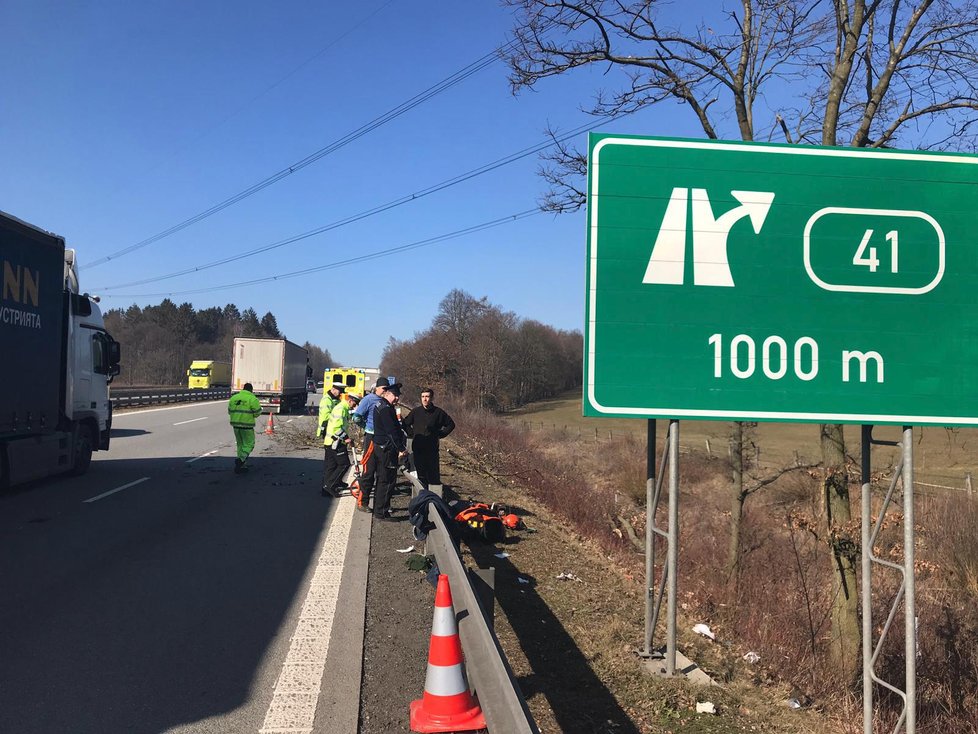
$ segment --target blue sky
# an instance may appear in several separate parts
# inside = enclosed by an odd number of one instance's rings
[[[536,155],[375,216],[245,259],[156,283],[126,284],[210,263],[292,237],[409,195],[544,141],[547,123],[567,131],[589,122],[581,109],[600,85],[616,87],[621,78],[586,69],[513,98],[500,61],[344,147],[207,219],[127,254],[101,261],[194,216],[322,149],[450,76],[506,41],[513,21],[511,11],[491,0],[235,3],[174,1],[70,3],[35,0],[5,0],[0,7],[0,82],[4,91],[0,136],[4,174],[0,179],[0,209],[63,236],[80,255],[82,289],[102,296],[104,309],[158,303],[164,296],[202,308],[229,303],[274,313],[289,339],[322,345],[343,365],[375,366],[389,337],[405,339],[428,327],[440,300],[455,287],[519,314],[564,329],[583,329],[585,214],[536,216],[386,258],[273,282],[197,293],[188,292],[311,268],[435,237],[534,208],[545,188]],[[688,111],[667,104],[594,130],[638,134],[701,137]]]

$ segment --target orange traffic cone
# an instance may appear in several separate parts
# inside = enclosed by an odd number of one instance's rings
[[[463,657],[452,600],[448,576],[441,574],[439,578],[436,592],[432,632],[430,642],[427,672],[423,697],[410,703],[410,728],[412,732],[458,732],[484,729],[486,725],[482,710],[474,696],[470,693],[464,669]]]
[[[274,434],[274,425],[273,414],[269,412],[269,416],[265,432],[265,434],[269,435]]]

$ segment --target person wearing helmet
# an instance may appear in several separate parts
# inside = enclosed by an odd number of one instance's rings
[[[324,433],[324,470],[322,492],[322,496],[340,497],[347,488],[342,480],[350,466],[350,460],[348,450],[351,440],[348,430],[350,425],[350,412],[359,404],[359,396],[351,392],[340,398],[328,417]]]

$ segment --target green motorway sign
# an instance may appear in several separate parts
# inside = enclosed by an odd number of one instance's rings
[[[953,425],[978,425],[978,157],[969,155],[592,135],[589,144],[588,230],[584,414],[594,416]]]

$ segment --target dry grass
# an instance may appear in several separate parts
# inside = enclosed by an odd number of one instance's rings
[[[443,457],[443,478],[463,496],[506,503],[517,510],[531,530],[513,533],[502,547],[510,556],[500,560],[495,546],[475,546],[470,550],[480,567],[496,567],[496,631],[541,732],[624,734],[679,732],[719,734],[742,732],[793,734],[834,731],[815,710],[794,711],[785,705],[790,689],[774,682],[759,689],[743,674],[721,688],[701,688],[647,674],[634,651],[642,646],[644,610],[641,579],[623,558],[629,549],[606,527],[600,544],[584,534],[579,520],[586,512],[567,512],[571,505],[562,502],[559,513],[536,498],[540,481],[516,478],[510,464],[489,465],[487,459],[504,460],[505,446],[513,447],[524,460],[535,453],[521,438],[478,419],[474,428],[466,414],[452,411],[461,428],[446,445],[452,453]],[[692,622],[684,618],[680,634],[683,650],[696,650],[696,657],[713,671],[745,665],[730,648],[696,638],[689,632]],[[716,704],[719,716],[696,715],[695,703],[708,700]],[[558,580],[557,575],[570,572],[579,580]],[[537,465],[543,474],[548,463]],[[517,576],[531,583],[518,583]]]
[[[505,416],[514,426],[534,432],[557,433],[577,442],[613,443],[630,437],[645,446],[646,420],[583,417],[579,391],[561,397],[532,404]],[[920,491],[932,490],[927,484],[941,485],[965,490],[965,475],[972,472],[978,492],[978,429],[964,428],[918,427],[914,429],[915,443],[915,472]],[[801,463],[817,462],[820,455],[817,426],[811,424],[797,423],[758,423],[752,439],[761,469],[784,466],[798,459]],[[695,454],[723,458],[727,456],[728,422],[683,420],[680,429],[680,443],[684,455]],[[898,448],[880,446],[873,449],[874,470],[894,466],[898,460]],[[846,428],[848,451],[857,467],[860,451],[858,427],[852,426]],[[900,428],[895,426],[877,426],[874,438],[888,440],[900,440]],[[661,443],[665,424],[659,420],[659,438]]]
[[[814,479],[803,473],[789,473],[748,500],[745,519],[744,560],[737,584],[730,584],[723,571],[729,528],[728,470],[726,464],[726,425],[689,422],[682,423],[680,559],[681,629],[701,620],[718,632],[719,646],[697,638],[682,640],[681,648],[732,689],[748,685],[782,686],[823,713],[813,731],[862,732],[860,685],[839,679],[826,657],[829,564],[826,546],[817,536],[817,491]],[[508,420],[517,431],[506,431],[487,418],[465,436],[464,443],[472,447],[486,477],[505,470],[501,482],[522,488],[595,546],[618,568],[641,599],[642,558],[621,533],[620,517],[630,518],[639,538],[644,532],[645,422],[599,420],[611,426],[612,438],[595,441],[587,419],[580,417],[580,399],[552,401]],[[959,492],[924,487],[917,492],[917,591],[919,623],[918,696],[918,732],[978,733],[978,545],[975,541],[978,502]],[[961,487],[974,459],[966,452],[974,432],[917,429],[917,481]],[[756,473],[817,456],[817,435],[814,426],[760,424],[753,439],[758,448]],[[877,666],[883,677],[900,685],[904,662],[901,629],[892,630]],[[877,543],[876,553],[898,559],[902,557],[901,515],[897,505]],[[881,627],[898,582],[894,575],[881,572],[874,577],[874,621]],[[896,720],[898,702],[877,693],[880,732]],[[874,448],[875,467],[884,469],[894,452]],[[661,707],[652,712],[653,726],[666,725],[671,714]],[[749,650],[761,654],[761,664],[749,667],[740,659]],[[880,429],[877,437],[898,438],[896,429]],[[518,430],[530,419],[538,422],[533,430]],[[640,622],[641,610],[621,608]],[[858,507],[852,508],[858,529]]]

